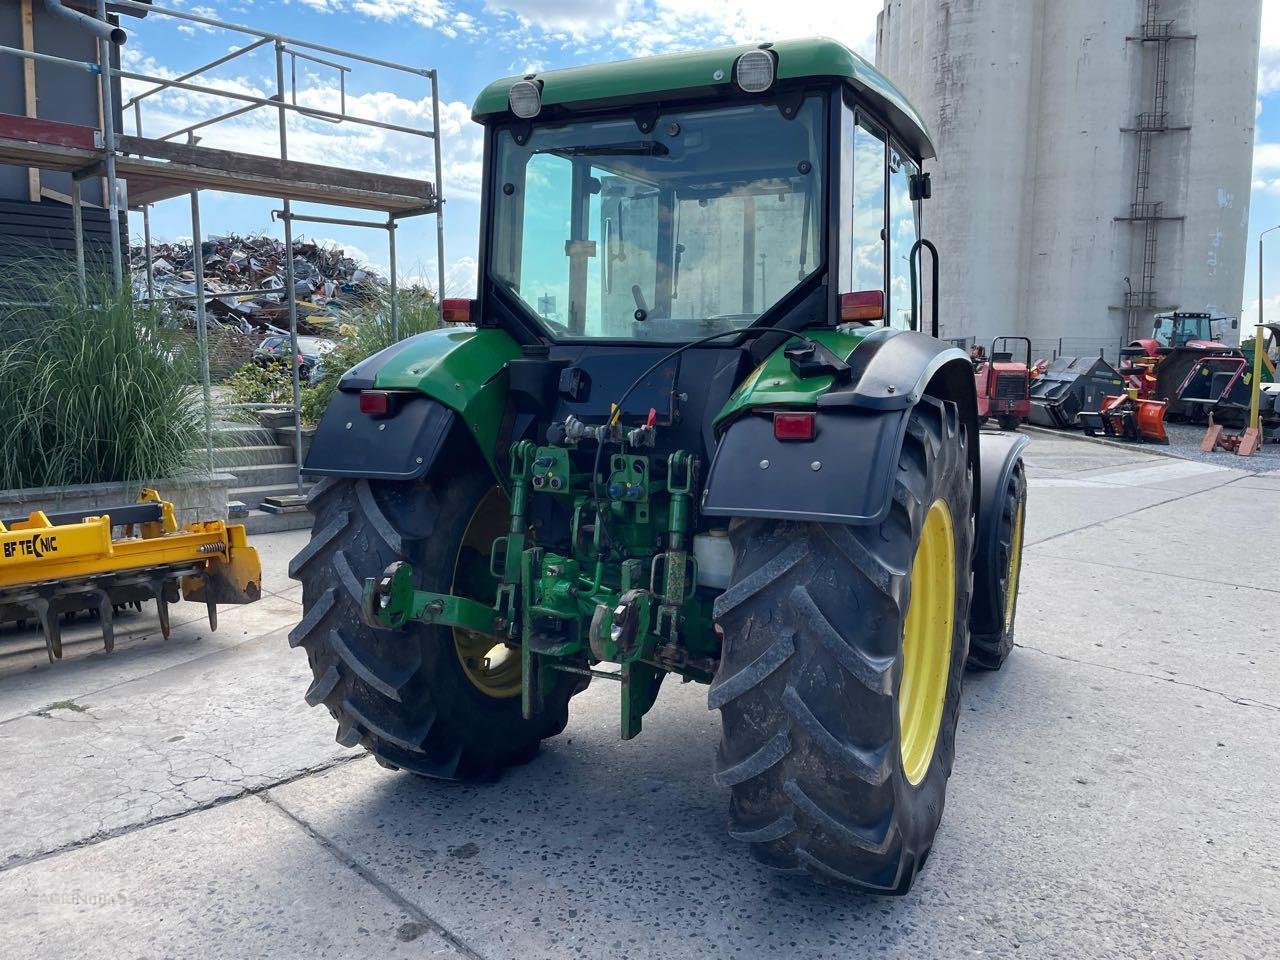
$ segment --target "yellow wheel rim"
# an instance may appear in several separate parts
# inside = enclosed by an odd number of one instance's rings
[[[451,593],[484,602],[492,602],[494,595],[494,581],[488,570],[489,551],[493,540],[507,532],[510,512],[509,501],[502,489],[495,486],[479,503],[471,518],[456,557]],[[487,696],[501,699],[517,696],[521,693],[521,663],[519,653],[501,644],[494,644],[492,638],[455,628],[453,634],[455,649],[464,672],[470,682]]]
[[[949,506],[939,498],[929,507],[912,566],[910,599],[903,634],[903,667],[899,693],[900,747],[903,770],[913,787],[923,780],[931,764],[940,728],[950,669],[954,626],[955,583],[956,575],[954,527]]]
[[[1006,633],[1012,628],[1016,605],[1021,563],[1026,502],[1025,498],[1019,500],[1016,510],[1012,529],[1011,552],[1006,579],[1004,622],[1004,629]]]

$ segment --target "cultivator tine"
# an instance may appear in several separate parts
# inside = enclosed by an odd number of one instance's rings
[[[92,592],[98,599],[97,610],[103,638],[104,648],[108,654],[114,651],[114,606],[108,592],[99,588]]]
[[[166,579],[149,580],[149,585],[154,594],[157,606],[157,613],[162,636],[166,640],[170,638],[171,629],[168,599],[166,595],[167,583]],[[141,602],[137,605],[141,608]]]
[[[213,599],[209,599],[206,603],[209,623],[211,631],[216,631],[218,627],[218,619],[217,606]]]
[[[35,597],[27,602],[35,614],[40,624],[49,661],[62,658],[62,647],[59,615],[53,610],[49,599],[45,597]]]

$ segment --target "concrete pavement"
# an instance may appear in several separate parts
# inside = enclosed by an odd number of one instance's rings
[[[1256,957],[1280,954],[1280,885],[1272,841],[1280,767],[1280,582],[1262,556],[1280,537],[1280,479],[1036,433],[1028,452],[1031,494],[1017,649],[1003,672],[969,676],[946,815],[929,865],[909,897],[894,901],[851,895],[768,873],[724,833],[725,796],[709,779],[718,726],[700,686],[669,684],[637,741],[617,740],[616,690],[599,683],[575,700],[569,730],[496,784],[451,787],[390,772],[334,743],[331,718],[302,704],[309,675],[304,656],[286,645],[300,599],[283,568],[306,537],[293,533],[257,538],[272,594],[254,607],[224,612],[213,635],[195,608],[165,643],[149,612],[120,623],[117,653],[104,657],[90,623],[62,663],[47,665],[38,637],[0,632],[0,957],[386,956],[564,958],[849,957],[867,953],[919,957]]]

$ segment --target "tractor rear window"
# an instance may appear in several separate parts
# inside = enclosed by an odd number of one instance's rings
[[[643,135],[632,117],[576,122],[556,127],[537,126],[523,145],[507,129],[497,134],[494,224],[489,258],[491,278],[518,297],[556,339],[605,338],[683,341],[751,324],[820,266],[822,259],[823,189],[823,99],[815,95],[803,100],[793,119],[786,119],[775,105],[756,104],[662,114],[652,132]]]

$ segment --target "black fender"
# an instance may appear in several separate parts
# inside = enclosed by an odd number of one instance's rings
[[[450,435],[459,424],[458,413],[431,398],[420,394],[404,395],[390,416],[374,417],[359,411],[359,391],[337,390],[334,394],[316,430],[302,470],[305,476],[316,477],[323,476],[380,479],[404,481],[419,479],[429,471],[445,446]]]
[[[970,611],[970,633],[981,635],[999,635],[1004,624],[1003,604],[998,585],[1003,572],[998,567],[998,543],[1001,508],[1001,499],[1029,438],[1013,433],[982,433],[980,437],[982,467],[978,484],[978,512],[975,533],[974,583]]]
[[[754,517],[859,525],[880,523],[887,517],[892,501],[894,481],[910,411],[926,392],[957,403],[973,438],[978,435],[972,367],[967,355],[923,333],[879,330],[856,348],[847,361],[851,375],[847,383],[823,394],[817,401],[817,431],[813,441],[779,441],[773,437],[772,410],[750,410],[725,428],[712,460],[703,497],[702,512],[709,516]],[[975,477],[979,475],[978,444],[972,443],[970,455]]]

